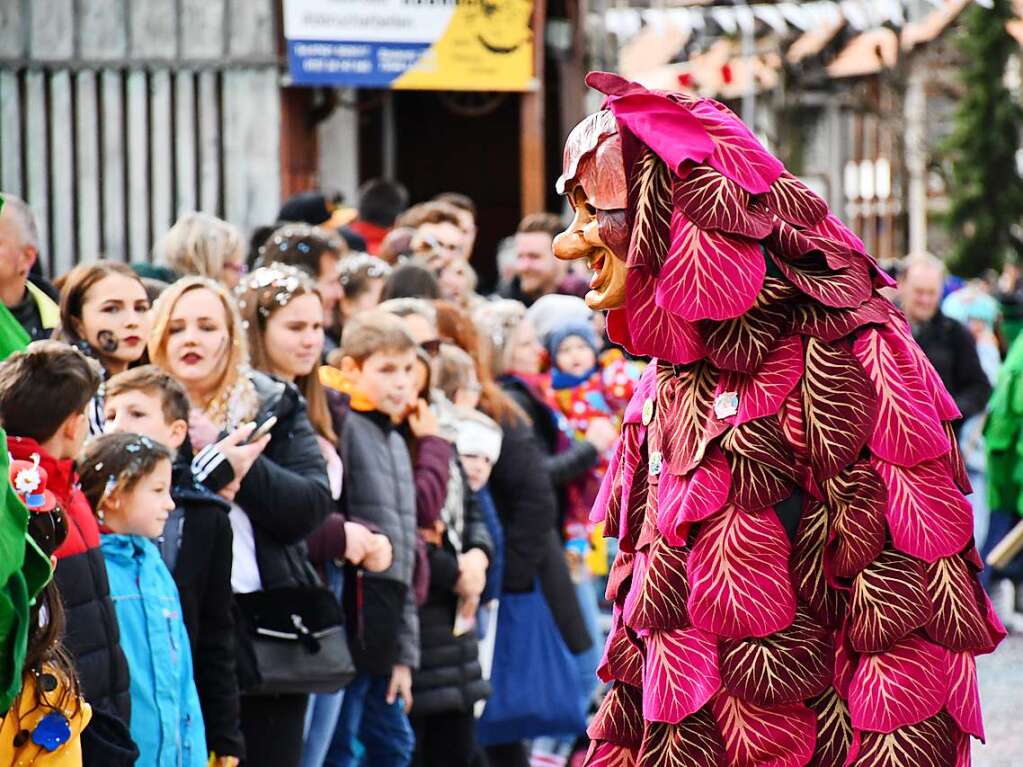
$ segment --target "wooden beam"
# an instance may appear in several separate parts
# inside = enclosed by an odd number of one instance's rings
[[[534,42],[534,90],[521,94],[520,103],[520,188],[521,212],[522,216],[545,210],[546,206],[545,129],[544,40],[544,33],[546,17],[546,0],[534,0],[532,25]]]

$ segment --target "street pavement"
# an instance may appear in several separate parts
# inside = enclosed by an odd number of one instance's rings
[[[982,707],[988,744],[982,745],[976,742],[973,751],[973,767],[1020,767],[1023,763],[1023,680],[1023,636],[1010,636],[1003,642],[995,653],[977,659]]]

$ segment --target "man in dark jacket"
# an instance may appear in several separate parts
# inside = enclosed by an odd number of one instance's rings
[[[82,735],[83,764],[101,766],[133,765],[139,754],[127,728],[130,721],[130,679],[114,608],[111,602],[106,568],[99,546],[99,527],[86,498],[79,489],[73,463],[88,433],[88,420],[85,411],[100,383],[99,367],[77,350],[54,341],[39,341],[12,355],[0,367],[0,417],[8,433],[7,448],[15,459],[37,462],[48,474],[47,488],[54,493],[68,523],[68,536],[55,553],[58,561],[54,577],[65,605],[67,631],[63,644],[72,655],[84,698],[92,705],[93,719]]]
[[[961,411],[963,421],[983,411],[991,394],[991,385],[981,366],[973,337],[965,326],[943,314],[940,309],[943,294],[944,264],[930,254],[913,255],[907,259],[899,281],[899,295],[902,308],[911,326],[914,338],[923,350]],[[957,430],[962,421],[955,423]]]
[[[192,450],[188,438],[189,401],[182,385],[154,366],[140,366],[112,377],[106,387],[105,409],[106,431],[143,434],[177,451],[172,478],[172,496],[175,504],[159,544],[162,556],[177,585],[193,657],[196,685],[202,709],[208,749],[218,757],[244,757],[244,743],[240,728],[235,629],[231,583],[232,551],[232,532],[229,518],[230,504],[195,481],[191,468]]]

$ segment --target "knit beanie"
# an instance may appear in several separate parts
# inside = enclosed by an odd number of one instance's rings
[[[592,324],[588,322],[573,319],[563,323],[552,329],[546,338],[546,346],[552,366],[556,367],[556,358],[558,349],[564,340],[570,337],[575,336],[579,337],[593,350],[595,355],[599,355],[599,348]]]

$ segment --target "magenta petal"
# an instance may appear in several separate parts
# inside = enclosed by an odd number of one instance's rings
[[[902,314],[892,306],[891,311],[892,316],[891,321],[882,331],[891,344],[901,350],[903,354],[912,360],[935,404],[940,420],[945,421],[955,421],[962,417],[960,410],[942,382],[936,370],[913,338],[908,323]]]
[[[685,545],[690,525],[681,520],[682,504],[682,499],[689,485],[689,479],[670,472],[665,472],[660,476],[657,487],[658,497],[658,505],[657,528],[669,545],[679,547]]]
[[[985,738],[982,718],[975,660],[973,654],[968,652],[947,653],[948,692],[945,706],[961,730],[981,740]]]
[[[652,632],[646,638],[646,660],[643,673],[643,715],[645,720],[675,724],[700,710],[720,688],[721,683],[718,670],[718,649],[716,636],[695,628],[663,632]]]
[[[721,509],[727,501],[731,488],[731,472],[728,462],[720,448],[715,445],[706,454],[699,467],[691,474],[683,492],[680,505],[679,521],[686,523],[702,521]]]
[[[620,481],[620,469],[624,447],[624,440],[619,439],[617,443],[612,457],[601,481],[601,485],[590,511],[590,521],[596,524],[602,522],[606,519],[608,508],[612,498],[617,477]]]
[[[888,733],[898,728],[916,724],[938,713],[944,705],[946,696],[946,650],[915,635],[909,635],[886,652],[861,656],[850,685],[848,702],[853,728]]]
[[[676,210],[672,213],[671,238],[668,254],[656,284],[656,301],[658,306],[691,322],[707,319],[724,320],[739,316],[751,308],[763,284],[766,265],[757,242],[718,231],[701,229]]]
[[[636,424],[641,423],[644,404],[647,398],[656,399],[656,374],[657,366],[655,362],[647,365],[636,384],[633,395],[626,407],[623,418],[623,423],[630,424]]]
[[[902,338],[895,334],[871,328],[861,333],[853,344],[853,352],[868,374],[877,393],[877,414],[872,433],[868,441],[871,451],[883,460],[903,466],[912,466],[943,455],[950,450],[950,444],[934,404],[933,398]]]
[[[767,356],[758,371],[752,375],[724,370],[716,394],[735,392],[738,396],[738,410],[735,415],[725,420],[736,427],[751,420],[779,413],[783,403],[803,375],[803,346],[799,337],[792,336],[779,342]]]
[[[725,743],[728,760],[722,763],[732,767],[804,767],[810,763],[816,743],[817,717],[813,711],[802,703],[763,707],[744,701],[740,698],[723,693],[713,699],[712,707]]]
[[[708,101],[702,100],[692,106],[692,112],[702,123],[712,143],[713,153],[706,159],[709,164],[724,175],[737,183],[752,195],[766,194],[784,170],[782,163],[766,151],[750,130],[730,112],[726,113],[716,108]]]
[[[903,467],[874,458],[871,462],[885,482],[889,498],[886,515],[894,547],[905,553],[928,562],[957,554],[967,546],[973,534],[972,507],[954,483],[945,464],[939,460],[930,460],[913,467]]]
[[[689,613],[693,625],[727,638],[743,638],[751,636],[766,636],[790,625],[795,616],[796,602],[788,567],[790,541],[771,508],[752,512],[729,506],[702,524],[689,560]]]
[[[701,163],[715,150],[715,145],[703,124],[685,108],[662,96],[650,92],[640,93],[631,93],[608,100],[608,107],[614,114],[620,126],[626,129],[661,157],[672,171],[676,173],[688,162]]]
[[[865,243],[857,236],[839,219],[834,214],[830,213],[808,231],[812,234],[844,243],[858,253],[866,254]]]
[[[706,353],[701,336],[696,326],[678,316],[659,307],[656,302],[656,282],[643,268],[629,268],[626,281],[627,301],[625,308],[627,327],[626,339],[620,340],[612,335],[612,340],[622,343],[630,353],[642,356],[654,356],[674,364],[689,364],[704,357]],[[609,316],[609,335],[612,331],[611,317]]]

